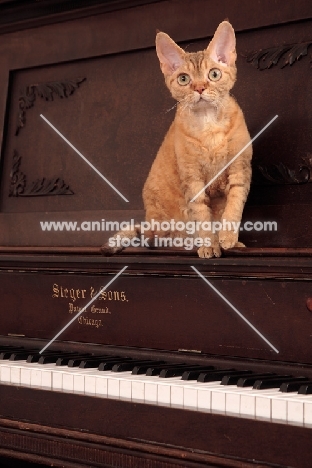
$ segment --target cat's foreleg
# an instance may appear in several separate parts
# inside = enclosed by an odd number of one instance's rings
[[[103,255],[107,256],[111,256],[120,252],[124,249],[127,243],[126,241],[127,239],[130,241],[135,238],[140,238],[141,230],[139,225],[135,225],[133,229],[126,230],[122,230],[118,232],[113,236],[101,247],[101,251]]]
[[[219,233],[219,242],[221,247],[226,250],[241,245],[238,241],[239,234],[240,230],[240,226],[242,215],[245,203],[248,193],[249,189],[249,184],[236,184],[231,186],[229,192],[227,196],[227,201],[225,209],[223,213],[221,221],[223,228]]]
[[[213,220],[211,208],[209,206],[209,201],[204,193],[199,195],[198,194],[202,187],[197,190],[187,191],[186,196],[188,200],[187,207],[188,205],[188,215],[190,220],[197,223],[198,229],[197,234],[202,240],[203,244],[197,251],[199,257],[204,258],[221,257],[221,248],[220,250],[218,235],[212,231],[203,230],[203,223],[212,223]],[[197,194],[197,196],[193,202],[192,200]],[[210,245],[207,247],[207,240]]]

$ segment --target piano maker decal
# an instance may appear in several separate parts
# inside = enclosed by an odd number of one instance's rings
[[[87,326],[91,326],[98,328],[103,326],[102,319],[106,314],[112,314],[111,305],[115,302],[128,302],[125,291],[111,290],[103,291],[99,296],[97,300],[98,304],[91,304],[89,308],[84,313],[77,318],[77,322],[81,325]],[[85,304],[86,300],[91,299],[99,292],[92,286],[91,286],[86,289],[72,288],[55,283],[52,286],[52,299],[59,299],[67,302],[67,310],[69,314],[77,314],[82,310]],[[79,306],[75,302],[81,299],[84,301],[83,305]],[[98,289],[99,291],[102,287]]]

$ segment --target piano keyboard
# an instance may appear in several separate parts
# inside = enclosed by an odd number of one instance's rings
[[[268,373],[257,374],[249,370],[239,371],[232,369],[215,369],[211,366],[190,365],[138,360],[108,356],[104,357],[48,352],[41,356],[37,350],[6,349],[0,350],[0,384],[16,385],[39,388],[52,391],[78,393],[104,398],[123,399],[134,402],[175,407],[204,412],[217,412],[230,415],[275,421],[312,427],[312,381],[304,377],[280,376]],[[48,363],[39,363],[44,360]]]

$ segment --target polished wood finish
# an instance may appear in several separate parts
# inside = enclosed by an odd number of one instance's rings
[[[0,194],[0,284],[1,302],[0,345],[13,344],[41,349],[91,296],[127,264],[125,272],[94,305],[103,313],[86,312],[87,323],[74,322],[50,348],[165,360],[202,364],[312,376],[311,326],[312,232],[311,92],[310,45],[301,60],[281,68],[283,59],[262,71],[250,62],[251,53],[267,49],[281,50],[288,44],[302,48],[302,43],[311,44],[312,3],[308,0],[269,1],[227,0],[219,2],[204,0],[127,0],[27,1],[0,0],[0,129],[1,159]],[[243,221],[277,221],[277,231],[245,231],[240,234],[248,248],[228,250],[221,259],[201,260],[194,251],[174,249],[126,249],[121,255],[111,258],[101,256],[100,247],[113,231],[41,231],[40,221],[75,221],[80,228],[82,221],[139,221],[144,218],[141,189],[157,150],[173,118],[173,102],[164,85],[154,49],[155,29],[164,30],[189,51],[205,48],[217,25],[228,16],[237,34],[238,79],[233,92],[244,112],[252,137],[277,113],[280,118],[254,143],[254,177]],[[0,385],[0,456],[17,463],[31,462],[62,467],[182,468],[219,467],[248,468],[273,467],[311,468],[312,462],[309,446],[312,429],[225,415],[191,411],[5,385]],[[110,189],[39,117],[43,113],[130,201],[126,203]],[[277,347],[279,354],[254,334],[190,267],[194,266]]]
[[[202,260],[195,256],[129,256],[124,255],[108,258],[97,255],[33,255],[3,254],[0,263],[0,274],[3,291],[2,300],[7,313],[2,318],[2,335],[20,335],[29,338],[50,339],[102,288],[127,264],[127,269],[92,306],[63,333],[61,340],[163,350],[190,350],[199,353],[260,359],[276,361],[290,361],[308,365],[312,363],[309,327],[312,318],[305,304],[311,293],[311,258],[304,256],[256,257],[239,255],[212,260]],[[202,274],[278,349],[277,353],[248,327],[214,291],[192,270],[192,265]],[[43,311],[34,317],[34,310]]]
[[[190,51],[205,47],[219,22],[227,15],[237,31],[238,77],[233,93],[243,109],[251,135],[255,135],[276,113],[280,117],[254,144],[254,174],[258,178],[253,182],[243,220],[254,221],[277,221],[277,231],[242,231],[242,240],[250,247],[280,247],[291,248],[312,246],[311,232],[306,222],[311,216],[311,183],[297,183],[311,169],[299,169],[308,162],[311,149],[311,110],[308,104],[311,94],[309,61],[306,56],[292,65],[281,69],[279,64],[261,72],[246,60],[251,52],[288,43],[298,44],[310,38],[312,6],[307,0],[278,2],[272,10],[270,1],[264,0],[251,7],[248,1],[224,1],[222,9],[203,0],[185,0],[178,2],[168,0],[141,5],[130,2],[114,12],[105,12],[106,2],[93,6],[99,10],[81,9],[87,17],[76,17],[78,10],[60,12],[55,23],[5,34],[1,37],[0,54],[2,64],[0,75],[0,127],[3,131],[1,161],[2,168],[1,183],[0,244],[6,246],[100,246],[112,233],[99,231],[41,231],[40,221],[74,221],[78,222],[108,220],[117,221],[134,219],[139,222],[144,216],[141,195],[142,187],[158,148],[173,118],[173,101],[164,85],[154,49],[155,29],[162,29]],[[62,178],[75,195],[39,196],[33,197],[9,196],[14,152],[21,158],[19,171],[26,176],[27,190],[35,180]],[[79,79],[86,79],[73,94],[62,100],[56,93],[53,101],[46,101],[37,96],[33,107],[26,111],[26,123],[16,137],[16,131],[21,99],[26,94],[27,86]],[[128,199],[128,204],[99,178],[59,136],[39,117],[45,115]],[[259,175],[259,165],[271,173],[270,166],[282,164],[288,174],[296,174],[290,182],[287,177],[275,183]],[[53,1],[37,2],[37,21],[44,20],[39,11]],[[190,23],[189,11],[197,12]],[[140,23],[140,35],[133,26]],[[295,94],[297,99],[288,99]],[[23,225],[23,236],[19,235]]]

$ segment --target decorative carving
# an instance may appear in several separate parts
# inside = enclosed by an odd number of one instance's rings
[[[45,178],[35,180],[30,187],[26,188],[26,175],[19,170],[21,162],[21,156],[18,155],[17,151],[14,151],[13,158],[13,162],[12,169],[10,175],[11,183],[9,193],[9,197],[31,197],[40,196],[63,195],[73,195],[74,193],[64,181],[63,179],[59,178],[54,178],[49,180]]]
[[[304,56],[308,55],[308,49],[312,42],[312,41],[308,41],[310,42],[305,42],[279,46],[265,49],[261,49],[257,51],[252,52],[246,56],[246,60],[252,64],[256,68],[260,70],[265,70],[277,65],[280,60],[281,62],[281,69],[288,65],[292,65],[299,60]]]
[[[12,168],[10,174],[11,186],[10,184],[9,197],[14,196],[16,197],[21,195],[24,191],[26,184],[26,177],[24,173],[18,170],[21,162],[21,158],[16,151],[14,151]]]
[[[284,163],[280,162],[278,164],[274,164],[266,166],[264,165],[259,165],[255,167],[261,174],[263,178],[272,184],[285,185],[295,185],[304,184],[308,183],[312,181],[311,177],[312,173],[312,154],[308,154],[306,158],[302,158],[304,164],[300,164],[297,170],[293,170],[286,166]],[[260,183],[259,179],[255,174],[254,181],[256,183]]]
[[[76,78],[78,79],[53,82],[27,85],[21,93],[19,99],[19,105],[18,120],[15,135],[17,136],[22,128],[25,126],[26,120],[26,111],[32,107],[33,107],[37,96],[48,101],[54,101],[54,94],[60,98],[66,98],[73,94],[75,91],[86,78]]]

